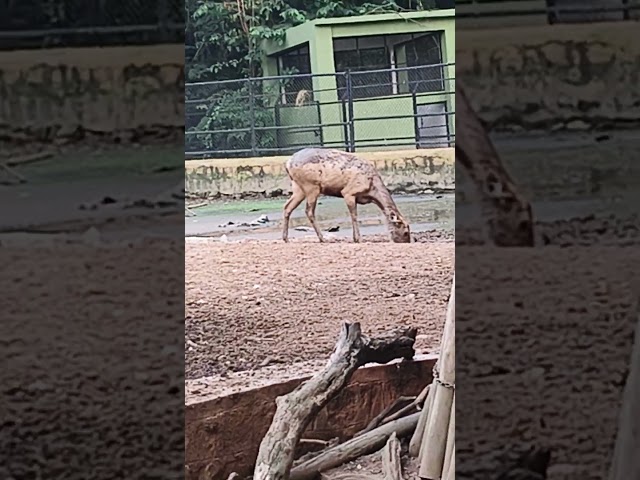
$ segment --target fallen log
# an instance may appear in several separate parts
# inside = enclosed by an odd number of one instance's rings
[[[401,459],[400,454],[401,446],[399,441],[394,431],[391,435],[381,453],[383,476],[385,480],[403,480],[402,472]]]
[[[290,393],[276,399],[276,411],[272,423],[259,448],[253,480],[287,480],[294,458],[296,447],[303,432],[314,417],[347,383],[356,369],[368,363],[386,363],[397,358],[410,359],[415,355],[414,345],[417,331],[414,327],[392,333],[380,338],[371,339],[362,335],[359,323],[349,324],[345,322],[330,359],[324,369]],[[388,434],[393,430],[393,424],[388,424],[391,429]],[[295,469],[304,468],[305,463]]]
[[[391,435],[395,433],[398,438],[402,438],[411,434],[417,425],[420,414],[419,412],[381,426],[365,434],[354,438],[323,452],[315,458],[292,469],[289,480],[308,480],[314,478],[320,473],[376,451],[383,447]]]

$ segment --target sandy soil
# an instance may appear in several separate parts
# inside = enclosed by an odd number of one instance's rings
[[[438,349],[453,269],[454,242],[438,239],[439,234],[424,234],[422,243],[399,245],[371,242],[356,244],[345,242],[321,244],[312,239],[289,243],[248,241],[239,243],[225,243],[203,240],[187,243],[185,260],[186,274],[185,360],[186,378],[191,378],[259,368],[271,365],[325,359],[331,351],[342,322],[361,322],[365,333],[373,335],[400,326],[412,325],[419,328],[417,351],[428,353]]]

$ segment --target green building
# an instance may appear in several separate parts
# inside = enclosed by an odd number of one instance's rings
[[[299,74],[314,74],[306,77],[295,77],[277,86],[280,93],[276,108],[277,142],[279,147],[321,143],[326,146],[343,146],[352,137],[359,150],[438,147],[453,145],[455,130],[455,8],[426,11],[313,20],[287,30],[284,43],[269,42],[264,45],[263,72],[266,77],[286,75],[293,71]],[[289,131],[288,126],[301,127]]]

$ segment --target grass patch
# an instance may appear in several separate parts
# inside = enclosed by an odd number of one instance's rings
[[[52,183],[99,178],[108,178],[138,175],[149,175],[163,169],[176,168],[181,168],[184,161],[184,148],[180,145],[156,145],[137,148],[123,148],[103,150],[64,153],[43,161],[16,167],[16,171],[25,176],[30,183]]]

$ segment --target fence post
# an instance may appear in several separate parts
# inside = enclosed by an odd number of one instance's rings
[[[250,76],[248,79],[248,85],[250,101],[250,124],[251,150],[252,156],[257,156],[257,146],[255,124],[255,100],[253,88],[253,80]]]
[[[160,34],[163,41],[167,41],[169,34],[168,26],[169,16],[169,9],[167,0],[159,0],[157,7],[158,27],[159,25]]]
[[[353,153],[355,150],[355,139],[354,116],[353,94],[352,87],[352,78],[351,74],[350,69],[347,69],[345,73],[346,77],[347,110],[348,134],[348,151]]]

